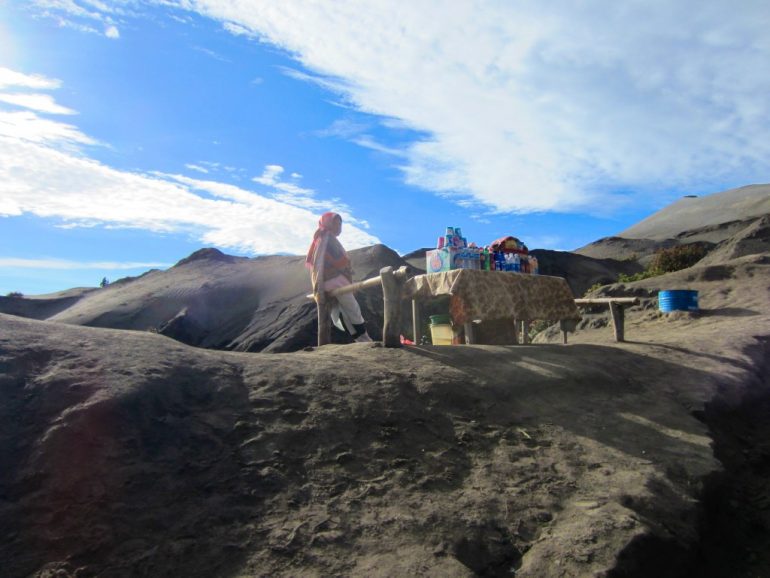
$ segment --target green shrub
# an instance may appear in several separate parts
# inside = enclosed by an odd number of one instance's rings
[[[660,271],[649,268],[647,270],[633,274],[634,275],[628,275],[621,273],[618,278],[618,282],[623,283],[627,283],[641,280],[657,276],[663,274]]]
[[[16,298],[22,298],[23,296],[24,295],[20,292],[14,291],[15,292],[10,292],[6,295],[7,297]]]
[[[650,265],[649,269],[660,271],[660,274],[677,271],[693,266],[705,256],[706,252],[704,246],[694,244],[676,246],[657,251]]]
[[[646,270],[632,275],[619,274],[618,282],[627,283],[641,280],[661,275],[666,273],[678,271],[692,266],[702,259],[706,255],[706,250],[703,246],[696,244],[674,246],[666,249],[661,249],[656,252],[652,260]]]

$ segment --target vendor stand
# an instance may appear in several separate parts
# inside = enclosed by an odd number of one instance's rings
[[[419,301],[442,295],[450,295],[450,315],[455,326],[464,325],[466,330],[466,343],[475,343],[471,324],[475,320],[490,320],[507,319],[528,322],[535,320],[559,320],[566,344],[566,331],[573,331],[580,316],[571,291],[565,279],[558,277],[507,272],[466,269],[455,269],[447,271],[416,276],[407,281],[404,288],[404,295],[413,300],[413,326],[415,336],[419,335],[420,319]]]

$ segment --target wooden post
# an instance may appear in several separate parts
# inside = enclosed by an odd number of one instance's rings
[[[616,342],[624,342],[624,306],[615,302],[610,302],[610,308],[613,324],[614,333]]]
[[[313,278],[313,295],[317,304],[318,326],[318,347],[330,343],[331,339],[331,323],[329,302],[324,289],[324,280],[325,254],[328,241],[328,234],[323,235],[314,255]]]
[[[513,339],[514,345],[518,345],[519,343],[519,324],[517,319],[513,319]]]
[[[412,320],[413,338],[415,345],[419,345],[421,342],[421,318],[420,305],[418,299],[412,299]]]
[[[380,269],[380,276],[383,290],[384,310],[383,343],[385,347],[394,348],[401,347],[399,328],[400,323],[401,303],[402,301],[401,296],[404,280],[403,276],[395,276],[392,267],[388,266]]]
[[[529,344],[530,342],[529,334],[530,320],[521,320],[522,333],[522,337],[521,344]]]
[[[318,323],[318,346],[326,345],[331,342],[331,317],[329,301],[326,298],[325,294],[323,292],[318,295],[317,307]]]

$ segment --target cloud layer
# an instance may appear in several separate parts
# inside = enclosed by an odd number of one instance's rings
[[[196,11],[224,23],[226,29],[253,35],[288,51],[328,89],[337,91],[348,105],[360,111],[396,120],[429,136],[403,145],[401,164],[408,183],[511,211],[583,209],[624,201],[612,192],[635,191],[639,196],[674,188],[709,192],[726,183],[746,184],[766,177],[770,155],[770,101],[765,97],[770,91],[770,11],[762,0],[746,0],[737,7],[724,2],[668,1],[505,2],[460,0],[453,2],[393,2],[386,0],[340,0],[330,3],[304,1],[164,0],[163,4]],[[649,202],[633,195],[627,202]],[[359,138],[366,147],[376,143]]]
[[[49,94],[1,92],[0,100],[24,110],[0,110],[0,216],[18,216],[26,213],[61,219],[65,226],[105,226],[139,228],[159,232],[183,232],[206,243],[254,254],[277,253],[304,253],[316,226],[318,209],[337,206],[347,223],[340,240],[351,248],[373,244],[379,241],[361,229],[342,204],[316,198],[313,190],[298,186],[299,174],[293,174],[289,183],[281,181],[282,166],[269,165],[261,176],[256,178],[266,195],[213,180],[199,180],[180,175],[134,173],[116,170],[88,157],[83,146],[98,144],[73,125],[42,117],[37,113],[70,114],[74,112],[58,105]],[[47,89],[60,87],[60,82],[0,68],[0,80],[5,91],[15,87]]]

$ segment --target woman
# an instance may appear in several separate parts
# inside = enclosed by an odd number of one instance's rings
[[[318,293],[319,287],[324,291],[328,291],[349,285],[352,281],[352,271],[350,261],[346,252],[337,238],[341,232],[342,218],[338,213],[328,212],[322,215],[319,221],[319,225],[307,254],[305,266],[310,270],[314,294]],[[352,292],[335,297],[340,308],[332,307],[332,318],[336,321],[335,309],[341,313],[342,322],[345,328],[356,341],[361,342],[372,341],[366,330],[365,323],[359,306]],[[325,247],[324,254],[320,256],[319,251]]]

